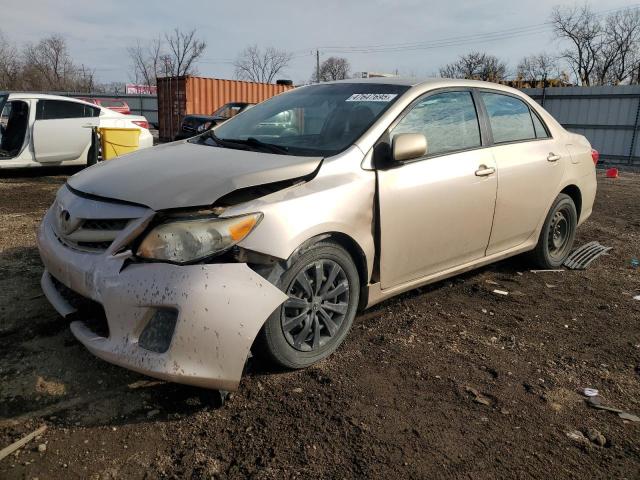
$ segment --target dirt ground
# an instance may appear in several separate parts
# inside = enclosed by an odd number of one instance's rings
[[[555,478],[640,478],[640,423],[626,422],[613,412],[590,409],[579,392],[584,386],[600,389],[602,403],[640,415],[640,300],[640,269],[631,268],[631,258],[640,256],[640,175],[624,174],[617,181],[599,177],[599,191],[594,214],[578,232],[578,245],[594,239],[614,248],[609,256],[599,258],[588,270],[532,274],[525,259],[515,258],[400,296],[359,315],[345,344],[332,357],[317,366],[299,372],[275,371],[251,363],[238,391],[220,408],[208,392],[149,379],[95,359],[76,340],[39,291],[41,266],[35,244],[35,228],[66,175],[0,178],[0,449],[46,423],[46,433],[0,463],[0,479],[133,478]],[[491,293],[496,287],[511,292],[507,297]]]

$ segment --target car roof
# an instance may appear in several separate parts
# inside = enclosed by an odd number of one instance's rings
[[[72,97],[58,95],[29,92],[7,92],[12,99],[40,99],[59,100],[70,101],[78,103],[86,104],[95,107],[95,105],[79,99]]]
[[[356,78],[326,82],[327,84],[336,83],[341,83],[346,84],[350,83],[365,84],[380,84],[395,85],[433,89],[438,88],[467,87],[472,88],[485,88],[504,91],[504,92],[522,94],[518,90],[508,86],[496,83],[484,81],[460,79],[434,78],[421,79],[417,78],[391,77],[375,77],[371,78],[362,79]]]

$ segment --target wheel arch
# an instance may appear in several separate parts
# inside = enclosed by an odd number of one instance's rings
[[[290,263],[293,259],[313,245],[322,241],[328,241],[333,242],[339,245],[347,251],[353,261],[357,271],[360,282],[360,292],[359,309],[363,309],[367,302],[367,286],[369,282],[367,263],[367,258],[363,249],[354,238],[343,232],[332,231],[317,235],[305,241],[294,251],[286,263]]]
[[[579,221],[581,216],[582,208],[582,195],[579,187],[574,184],[569,184],[562,189],[560,193],[568,195],[573,201],[576,208],[577,216],[577,220]]]

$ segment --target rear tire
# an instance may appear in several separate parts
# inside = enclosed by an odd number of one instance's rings
[[[570,196],[560,193],[554,202],[546,218],[540,234],[538,242],[535,249],[532,253],[532,259],[537,266],[543,269],[553,269],[561,267],[570,253],[572,249],[575,238],[577,223],[577,211],[574,203]]]
[[[318,242],[300,254],[286,266],[275,283],[289,298],[268,319],[257,338],[257,352],[279,366],[294,369],[305,368],[327,357],[336,350],[346,337],[350,329],[358,307],[360,287],[358,272],[349,254],[339,245],[328,242]]]

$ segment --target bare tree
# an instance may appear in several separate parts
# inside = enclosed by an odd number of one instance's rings
[[[476,51],[462,56],[456,61],[446,65],[440,69],[440,76],[444,78],[456,78],[473,79],[497,82],[505,79],[507,70],[506,64],[495,56]]]
[[[126,84],[123,82],[114,81],[112,82],[104,83],[96,86],[94,91],[98,91],[117,95],[126,93]]]
[[[572,47],[563,51],[562,55],[567,61],[574,72],[580,84],[587,86],[592,84],[594,71],[603,47],[602,35],[603,28],[600,22],[588,4],[581,6],[565,7],[555,7],[552,13],[551,19],[556,37],[570,42]]]
[[[6,89],[32,91],[64,91],[84,93],[98,89],[94,70],[83,64],[79,65],[73,62],[64,37],[57,35],[47,37],[34,44],[28,44],[24,45],[21,53],[0,31],[0,89]]]
[[[272,83],[277,75],[287,67],[292,57],[291,53],[271,47],[262,50],[256,45],[246,47],[234,62],[236,78],[251,81],[265,83]]]
[[[43,84],[43,88],[57,90],[61,91],[70,89],[77,73],[76,67],[72,63],[65,40],[61,35],[52,35],[41,40],[35,45],[29,44],[25,47],[24,54],[24,59],[27,70],[34,71],[42,77],[39,79],[30,79],[36,84]]]
[[[557,39],[567,40],[570,46],[562,54],[572,69],[579,83],[586,86],[593,85],[617,84],[627,81],[633,81],[634,71],[638,68],[640,41],[640,13],[637,9],[629,8],[611,13],[603,21],[586,5],[568,8],[556,7],[553,11],[551,19]]]
[[[618,84],[625,81],[630,80],[636,65],[640,40],[640,12],[636,9],[628,9],[610,14],[606,19],[602,42],[603,44],[601,54],[596,61],[595,74],[595,79],[598,84]]]
[[[127,49],[128,53],[133,65],[135,83],[142,83],[147,86],[152,86],[156,85],[156,79],[162,72],[160,59],[161,55],[162,39],[159,37],[144,45],[138,40],[136,45]]]
[[[165,38],[168,48],[167,54],[171,57],[172,72],[173,76],[183,76],[197,73],[195,67],[195,63],[203,54],[206,48],[206,42],[196,38],[196,29],[186,32],[182,32],[179,28],[175,28],[170,34],[165,34]]]
[[[133,66],[133,79],[136,83],[140,82],[148,86],[156,86],[156,79],[160,76],[181,76],[197,74],[196,63],[202,56],[206,48],[206,42],[196,37],[196,30],[184,31],[176,28],[171,32],[161,36],[144,45],[138,40],[135,46],[129,47],[127,50]]]
[[[534,88],[540,83],[544,86],[549,79],[555,77],[559,77],[557,59],[549,54],[541,53],[542,54],[527,56],[521,60],[517,67],[517,78],[528,83]]]
[[[18,51],[15,45],[11,44],[0,30],[0,89],[15,89],[19,88],[18,85],[21,68],[21,64],[19,58]]]
[[[82,64],[76,69],[75,87],[71,89],[77,92],[86,93],[91,92],[96,90],[95,75],[95,71],[88,67]]]
[[[325,81],[342,80],[348,78],[351,67],[347,59],[340,57],[329,57],[320,64],[319,76],[320,81]],[[314,72],[312,77],[315,82],[317,76],[317,72]]]

